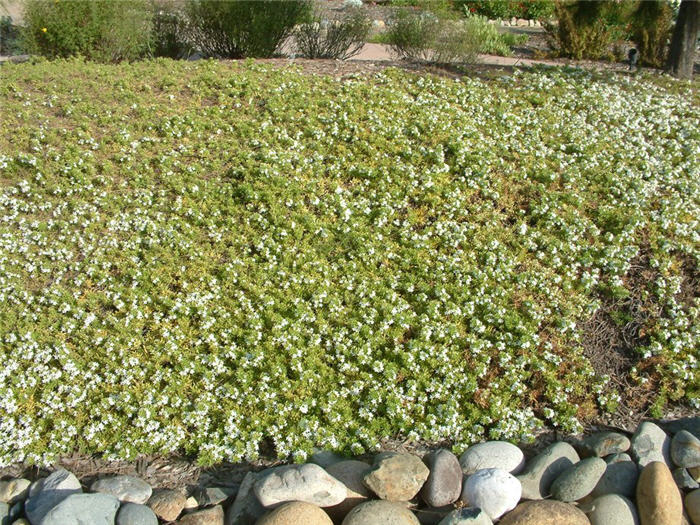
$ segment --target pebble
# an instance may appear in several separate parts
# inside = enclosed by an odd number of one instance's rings
[[[390,501],[407,501],[416,496],[429,476],[430,471],[420,459],[414,455],[402,453],[390,455],[378,455],[372,468],[363,478],[365,485],[382,499]]]
[[[583,457],[588,457],[592,456],[601,457],[607,456],[611,454],[622,453],[626,452],[630,447],[630,440],[622,434],[614,432],[600,432],[587,437],[580,442],[579,446]]]
[[[92,494],[80,494],[76,493],[68,496],[48,511],[38,524],[41,525],[113,525],[120,503],[118,499],[112,495],[96,493]]]
[[[493,520],[497,519],[507,512],[515,508],[521,497],[521,485],[517,478],[504,470],[493,468],[480,470],[468,477],[464,485],[462,496],[463,502],[469,506],[481,508]]]
[[[29,521],[23,518],[20,518],[12,523],[12,525],[31,525]]]
[[[315,464],[308,463],[300,465],[289,465],[272,469],[263,473],[253,486],[254,493],[262,505],[267,508],[271,508],[282,503],[292,501],[300,501],[309,503],[322,507],[329,507],[339,504],[346,498],[347,489],[341,482],[331,476],[321,467]]]
[[[470,475],[481,469],[488,468],[498,468],[506,471],[512,474],[518,474],[523,468],[525,464],[524,454],[518,447],[510,443],[502,441],[490,441],[470,446],[460,457],[460,464],[464,475]]]
[[[225,503],[230,498],[235,495],[236,489],[232,487],[220,487],[197,487],[193,494],[197,504],[196,507],[207,507]]]
[[[465,508],[457,509],[453,511],[440,521],[438,525],[493,525],[492,521],[486,513],[481,508],[466,507]]]
[[[700,488],[691,492],[686,495],[684,501],[686,510],[691,521],[695,525],[700,525]]]
[[[261,518],[256,525],[333,525],[330,517],[319,507],[310,503],[300,502],[288,502],[273,510]]]
[[[683,430],[688,431],[696,437],[700,439],[700,416],[696,416],[694,417],[688,417],[667,421],[663,421],[659,423],[664,430],[670,434],[675,434]]]
[[[224,512],[221,505],[217,505],[212,507],[185,515],[177,521],[177,525],[223,525],[224,521]]]
[[[639,475],[639,468],[636,463],[630,460],[616,461],[611,462],[609,459],[604,472],[591,494],[594,497],[602,496],[608,494],[619,494],[629,498],[634,498],[637,482]]]
[[[325,469],[333,464],[341,462],[347,460],[347,458],[340,455],[335,452],[317,449],[315,449],[311,456],[309,460],[310,463],[313,463],[318,465]]]
[[[643,467],[652,462],[659,461],[666,463],[667,466],[671,467],[670,454],[670,438],[660,427],[653,423],[649,422],[642,422],[637,429],[631,440],[631,450],[639,465]]]
[[[403,505],[399,503],[381,500],[373,500],[361,504],[355,507],[343,520],[342,525],[420,525],[420,523],[414,514]]]
[[[693,467],[687,469],[689,474],[695,481],[700,482],[700,467]]]
[[[25,513],[30,522],[34,524],[40,523],[48,511],[72,494],[77,494],[82,492],[81,484],[77,478],[71,473],[64,469],[58,469],[48,476],[31,487],[29,492],[30,496],[25,503]]]
[[[325,512],[334,520],[339,521],[356,506],[364,502],[373,495],[371,491],[364,485],[363,480],[364,476],[371,468],[368,463],[356,460],[345,460],[329,466],[325,469],[329,474],[345,485],[347,492],[345,500],[337,505],[325,508]]]
[[[546,447],[544,451],[529,461],[526,465],[524,470],[517,478],[522,484],[522,499],[539,500],[548,496],[552,482],[565,470],[573,464],[578,462],[580,458],[572,446],[565,442],[557,442]]]
[[[680,467],[673,470],[672,474],[678,488],[692,490],[700,487],[698,483],[689,473],[687,469]]]
[[[152,493],[152,489],[150,485],[141,479],[133,476],[123,475],[96,480],[90,487],[90,491],[108,494],[112,495],[123,502],[127,502],[143,504],[149,499]]]
[[[121,505],[116,518],[116,525],[158,525],[158,520],[154,512],[147,505],[132,503],[125,503]]]
[[[30,484],[32,483],[27,479],[19,478],[6,481],[0,482],[0,502],[11,504],[26,498]]]
[[[608,494],[593,500],[590,506],[592,510],[587,514],[591,525],[639,525],[639,520],[634,503],[624,496],[613,494]]]
[[[614,463],[630,461],[633,461],[630,455],[626,453],[621,453],[617,454],[612,454],[604,458],[606,463],[610,464]]]
[[[7,502],[0,502],[0,524],[2,525],[9,524],[10,520],[10,508]]]
[[[570,504],[553,500],[540,500],[536,501],[529,501],[521,503],[517,507],[502,518],[498,525],[590,525],[590,522],[584,513],[576,507]]]
[[[641,525],[679,525],[682,515],[682,502],[680,494],[670,471],[664,462],[656,461],[646,465],[640,474],[636,491],[636,501],[640,519]]]
[[[195,510],[199,508],[199,504],[197,500],[194,496],[188,496],[185,502],[185,504],[183,508],[183,511],[191,511]]]
[[[158,489],[153,492],[147,503],[147,504],[153,511],[157,517],[165,521],[175,521],[182,511],[186,502],[186,498],[184,494],[179,491],[168,489]]]
[[[225,518],[225,525],[254,525],[259,518],[264,515],[266,511],[257,499],[253,490],[253,487],[258,478],[258,474],[252,471],[247,473],[243,480],[233,503],[227,510]]]
[[[459,460],[453,453],[446,449],[440,449],[431,452],[423,457],[423,461],[430,471],[429,475],[420,492],[422,498],[429,506],[436,507],[440,507],[454,503],[460,497],[462,486],[462,481],[463,475]]]
[[[671,456],[673,461],[677,466],[687,468],[700,467],[700,440],[688,431],[683,430],[674,435],[671,442]]]
[[[599,481],[606,470],[607,465],[605,461],[599,457],[590,457],[572,465],[559,475],[553,483],[551,487],[551,494],[553,498],[561,501],[568,502],[578,501],[591,493]]]

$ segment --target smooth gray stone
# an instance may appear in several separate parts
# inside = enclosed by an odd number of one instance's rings
[[[347,490],[344,484],[331,476],[321,466],[311,463],[297,465],[288,465],[272,470],[265,471],[254,484],[253,488],[255,495],[263,506],[267,508],[272,508],[285,502],[298,501],[309,503],[322,507],[329,507],[340,503],[347,497]]]
[[[107,494],[96,493],[92,494],[73,494],[64,499],[57,505],[48,511],[38,525],[114,525],[116,516],[120,503],[116,497]]]
[[[604,472],[591,494],[593,497],[597,497],[609,494],[617,494],[622,495],[628,498],[634,498],[639,474],[639,468],[635,462],[631,461],[621,461],[617,462],[608,463]]]
[[[694,417],[689,417],[672,420],[659,421],[659,426],[668,433],[673,435],[683,430],[685,430],[689,432],[699,439],[700,439],[700,416],[696,416]]]
[[[580,500],[591,493],[594,489],[605,471],[607,466],[604,460],[598,457],[592,457],[584,459],[570,467],[558,476],[551,486],[551,493],[553,498],[565,502],[572,502]]]
[[[24,510],[24,505],[22,501],[19,501],[10,506],[9,513],[10,521],[18,519],[23,514]]]
[[[490,442],[479,443],[470,447],[461,454],[460,459],[460,464],[465,475],[470,475],[481,469],[490,468],[498,468],[506,471],[512,474],[516,474],[523,470],[525,463],[524,455],[521,450],[516,446],[508,442],[500,441],[488,441]]]
[[[639,525],[639,520],[636,508],[633,502],[623,496],[613,494],[609,494],[597,498],[587,505],[591,510],[587,512],[588,518],[592,525]]]
[[[242,482],[233,504],[227,510],[225,518],[225,525],[254,525],[258,519],[266,513],[266,510],[258,500],[252,488],[260,475],[252,471],[247,473]]]
[[[116,518],[116,525],[158,525],[158,519],[153,511],[148,506],[134,503],[125,503],[121,505]]]
[[[329,466],[336,463],[349,459],[336,453],[335,452],[317,449],[314,450],[309,460],[310,463],[313,463],[318,465],[325,469]]]
[[[579,445],[580,450],[583,457],[603,457],[611,454],[622,453],[626,452],[630,446],[630,439],[619,433],[606,431],[591,435],[582,440]]]
[[[11,504],[15,503],[17,501],[25,499],[28,493],[28,490],[31,483],[28,479],[19,478],[0,482],[0,502]]]
[[[630,455],[626,453],[620,453],[618,454],[612,454],[604,458],[607,464],[617,463],[628,461],[633,461]]]
[[[670,439],[666,433],[659,427],[653,423],[644,421],[640,424],[631,440],[631,450],[639,465],[643,467],[654,461],[664,462],[669,468],[673,468],[670,456]]]
[[[4,502],[0,502],[0,525],[10,525],[12,519],[14,519],[10,517],[10,505]]]
[[[82,489],[79,481],[73,474],[64,469],[58,469],[40,482],[30,487],[30,496],[26,502],[25,507],[25,512],[31,524],[35,525],[39,524],[47,513],[54,507],[69,496],[81,493]]]
[[[478,508],[468,507],[457,509],[448,514],[438,525],[493,525],[492,521],[484,511]]]
[[[420,525],[418,518],[401,503],[392,502],[381,500],[373,500],[361,504],[355,507],[343,520],[342,525]]]
[[[232,487],[219,487],[198,487],[193,494],[198,503],[199,507],[205,507],[217,505],[225,502],[234,495],[238,491]]]
[[[673,470],[672,473],[675,482],[679,489],[687,489],[691,490],[699,488],[700,484],[694,479],[691,476],[685,468],[680,467]]]
[[[91,485],[90,490],[96,492],[112,495],[121,501],[142,504],[146,503],[152,494],[152,488],[148,483],[141,479],[133,476],[123,475],[99,479]]]
[[[572,446],[565,442],[557,442],[550,445],[541,453],[528,462],[524,470],[517,478],[522,484],[522,499],[536,500],[543,499],[549,495],[551,484],[563,471],[578,462],[580,458]]]
[[[430,471],[430,473],[420,492],[421,497],[429,506],[436,507],[441,507],[455,502],[460,496],[462,485],[462,470],[458,459],[453,453],[446,449],[440,449],[431,452],[423,457],[423,461]]]
[[[671,456],[673,461],[677,466],[685,468],[691,468],[700,466],[700,440],[688,431],[682,430],[674,435],[671,441]]]
[[[431,507],[413,508],[411,509],[419,521],[421,525],[438,525],[440,521],[456,508],[453,504],[441,507]]]

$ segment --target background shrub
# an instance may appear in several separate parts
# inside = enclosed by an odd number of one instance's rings
[[[347,18],[331,20],[326,19],[317,13],[312,20],[299,26],[295,34],[295,43],[297,51],[302,55],[308,58],[324,58],[345,60],[359,53],[369,36],[372,26],[372,22],[363,9],[353,8]]]
[[[0,19],[0,54],[7,55],[17,54],[21,48],[18,27],[14,25],[10,16],[2,16]]]
[[[631,38],[639,51],[641,64],[656,67],[663,67],[665,61],[668,44],[671,34],[673,22],[673,10],[669,2],[654,0],[639,1],[638,6],[632,15],[631,30]]]
[[[502,32],[484,16],[472,13],[467,10],[466,17],[466,30],[472,35],[478,46],[479,52],[489,54],[493,54],[503,56],[508,56],[512,54],[512,46],[523,43],[528,39],[527,35],[522,35],[506,32]]]
[[[518,18],[533,19],[550,19],[554,14],[554,2],[551,0],[527,0],[523,1],[501,0],[455,0],[455,6],[460,9],[465,9],[469,12],[484,16],[490,19],[509,19],[514,17]]]
[[[275,55],[283,43],[291,34],[296,24],[309,21],[312,11],[311,3],[307,0],[272,0],[242,1],[189,0],[187,4],[187,12],[189,20],[188,34],[192,44],[205,55],[222,58],[271,57]]]
[[[80,55],[90,60],[102,62],[115,62],[140,58],[148,53],[151,30],[151,8],[146,0],[95,1],[89,0],[27,0],[24,6],[24,40],[29,51],[51,58]]]
[[[155,5],[153,16],[152,29],[152,54],[156,56],[173,58],[178,59],[187,57],[194,51],[187,41],[187,33],[188,21],[185,13],[175,5],[167,3],[163,3],[160,5]]]
[[[396,13],[394,17],[389,21],[386,39],[393,54],[402,59],[443,63],[455,62],[470,63],[476,60],[479,49],[479,44],[476,33],[470,32],[466,21],[444,16],[440,16],[428,11],[417,12],[407,10],[403,10]]]

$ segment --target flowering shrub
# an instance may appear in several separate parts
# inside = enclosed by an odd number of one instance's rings
[[[457,450],[481,438],[526,439],[545,423],[572,432],[598,410],[614,408],[620,393],[614,383],[594,373],[581,345],[581,324],[599,308],[601,293],[624,294],[631,263],[644,245],[655,273],[645,293],[655,301],[629,382],[652,382],[665,397],[698,406],[698,293],[688,295],[683,270],[699,263],[699,112],[687,83],[554,70],[515,74],[496,81],[443,79],[388,70],[367,78],[334,79],[266,65],[159,60],[114,66],[62,61],[4,66],[0,84],[0,409],[0,465],[19,460],[42,462],[77,449],[124,458],[178,450],[197,455],[202,463],[256,457],[261,443],[271,441],[280,457],[304,458],[313,445],[361,453],[388,436],[451,441]]]
[[[295,48],[303,56],[309,58],[321,58],[345,60],[359,53],[367,40],[372,27],[372,21],[363,10],[351,7],[345,18],[341,19],[328,19],[318,14],[314,15],[311,21],[299,25],[295,31]]]

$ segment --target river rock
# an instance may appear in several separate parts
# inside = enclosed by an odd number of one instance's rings
[[[587,437],[580,442],[579,447],[582,457],[589,457],[593,456],[602,458],[611,454],[622,453],[626,452],[630,447],[630,440],[622,434],[614,432],[600,432]]]
[[[47,512],[69,496],[75,494],[81,493],[82,489],[79,481],[73,474],[64,469],[58,469],[46,478],[31,486],[29,493],[30,495],[25,504],[25,512],[30,522],[34,525],[39,524]]]
[[[113,525],[120,503],[118,499],[112,495],[99,493],[91,494],[74,493],[65,498],[47,512],[38,525]]]
[[[420,525],[420,523],[414,514],[401,503],[381,500],[373,500],[361,504],[355,507],[343,520],[342,525]]]
[[[695,481],[700,482],[700,467],[693,467],[687,469],[689,474]]]
[[[552,482],[567,468],[578,462],[580,458],[572,446],[565,442],[556,442],[545,448],[543,452],[532,459],[527,463],[523,472],[517,476],[522,486],[522,498],[534,500],[542,499],[548,496]]]
[[[677,466],[687,468],[700,467],[700,440],[688,431],[683,430],[674,435],[671,441],[671,456],[673,461]]]
[[[147,505],[132,503],[124,503],[121,506],[117,514],[116,521],[116,525],[158,525],[158,520],[154,512]]]
[[[438,525],[493,525],[492,521],[486,513],[481,508],[467,507],[454,510],[440,521]]]
[[[499,523],[499,525],[590,525],[589,520],[583,512],[574,506],[570,504],[553,500],[540,500],[538,501],[529,501],[521,503],[513,510],[504,516]]]
[[[689,417],[671,420],[662,421],[658,423],[666,432],[672,435],[684,430],[689,432],[700,439],[700,416],[696,416],[694,417]]]
[[[390,501],[407,501],[416,496],[429,476],[430,472],[419,457],[409,454],[401,454],[383,455],[379,454],[371,470],[363,477],[365,485],[382,499]]]
[[[169,489],[159,489],[153,491],[152,495],[148,500],[147,504],[159,518],[165,521],[175,521],[184,508],[187,498],[182,492]]]
[[[673,470],[672,473],[675,482],[679,489],[693,490],[700,487],[698,483],[689,473],[687,469],[680,467]]]
[[[0,482],[0,502],[8,503],[10,505],[26,498],[31,482],[26,479],[21,478],[17,479],[14,479],[7,481]]]
[[[355,460],[346,460],[333,464],[326,468],[327,473],[345,485],[347,492],[345,500],[337,505],[325,508],[325,512],[335,521],[341,522],[344,516],[348,514],[354,507],[364,502],[373,495],[371,491],[364,485],[363,480],[365,474],[370,470],[371,466],[367,463]]]
[[[314,450],[309,460],[310,463],[313,463],[318,465],[325,469],[330,466],[336,463],[342,462],[347,460],[347,458],[336,453],[335,452],[318,449],[314,449]]]
[[[683,507],[680,493],[670,471],[664,462],[654,461],[646,465],[640,474],[636,491],[636,501],[641,525],[679,525],[682,516]]]
[[[462,493],[462,501],[469,506],[482,508],[492,520],[497,519],[507,512],[515,508],[521,496],[521,489],[520,482],[513,476],[504,470],[492,468],[480,470],[468,477],[464,485]]]
[[[228,508],[225,518],[225,525],[254,525],[257,520],[264,515],[266,511],[257,498],[253,490],[253,486],[258,479],[258,474],[254,472],[250,471],[245,476],[240,486],[233,504]]]
[[[216,486],[214,487],[197,487],[193,492],[193,496],[196,501],[196,507],[205,507],[223,504],[236,493],[236,489],[232,487]]]
[[[659,427],[655,424],[650,422],[642,422],[637,429],[631,440],[631,450],[639,465],[643,467],[652,462],[659,461],[666,463],[667,466],[671,467],[670,454],[670,439],[666,433]]]
[[[627,498],[616,494],[608,494],[593,500],[589,505],[592,510],[587,514],[591,525],[639,525],[639,520],[634,503]]]
[[[639,475],[639,466],[634,462],[630,460],[628,461],[618,461],[608,462],[604,472],[591,494],[594,498],[608,494],[617,494],[622,495],[628,498],[634,498],[637,482]]]
[[[10,507],[8,503],[4,502],[0,502],[0,525],[9,525],[11,519],[10,516]]]
[[[616,454],[612,454],[604,458],[607,464],[619,463],[620,462],[633,461],[630,455],[626,453],[618,453]]]
[[[133,476],[123,475],[99,479],[91,485],[90,490],[96,492],[110,494],[123,502],[127,502],[143,504],[149,499],[152,493],[152,489],[150,485],[141,479]]]
[[[328,515],[319,506],[304,502],[287,502],[268,513],[259,520],[256,525],[332,525],[333,523]]]
[[[308,463],[300,465],[289,465],[264,472],[255,483],[253,489],[257,498],[264,507],[271,508],[283,503],[293,501],[300,501],[309,503],[322,507],[329,507],[339,504],[346,498],[347,489],[341,482],[331,476],[321,467],[315,464]]]
[[[516,446],[510,443],[502,441],[490,441],[470,446],[460,457],[460,463],[463,473],[468,476],[479,470],[487,468],[496,468],[507,471],[512,474],[518,474],[523,468],[525,464],[523,452]]]
[[[579,500],[590,494],[596,486],[606,469],[607,465],[604,460],[598,457],[588,457],[590,458],[584,459],[568,468],[558,476],[551,486],[551,494],[555,499],[566,502],[571,502]]]
[[[684,500],[685,506],[686,511],[693,525],[700,525],[700,488],[691,492],[686,495]]]
[[[177,521],[177,525],[223,525],[224,521],[224,512],[221,505],[217,505],[212,507],[194,512],[185,515]]]
[[[460,497],[462,486],[462,479],[463,475],[459,460],[453,453],[446,449],[439,449],[424,456],[423,461],[429,469],[430,473],[420,492],[422,499],[429,505],[433,507],[440,507],[454,503]]]

